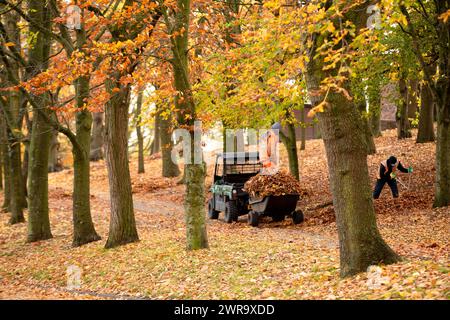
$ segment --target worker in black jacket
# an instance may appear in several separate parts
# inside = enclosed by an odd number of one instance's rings
[[[392,156],[385,161],[380,164],[380,168],[378,174],[377,181],[373,195],[374,199],[378,199],[383,188],[386,182],[391,189],[393,197],[396,198],[399,196],[396,178],[396,173],[397,169],[404,173],[412,173],[412,167],[406,168],[402,165],[400,161],[398,161],[396,157]]]

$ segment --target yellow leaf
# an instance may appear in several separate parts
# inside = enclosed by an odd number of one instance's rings
[[[336,30],[335,29],[333,22],[330,22],[327,27],[327,31],[331,33],[332,33]]]
[[[328,102],[324,101],[323,101],[309,111],[307,115],[307,117],[311,118],[315,116],[318,113],[324,112],[324,109],[329,105]]]
[[[9,42],[5,43],[6,48],[7,47],[11,47],[16,45],[12,42]]]
[[[438,17],[444,21],[444,23],[448,23],[447,22],[450,17],[450,10],[447,11]]]

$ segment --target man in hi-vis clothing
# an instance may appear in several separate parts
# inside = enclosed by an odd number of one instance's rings
[[[412,167],[406,168],[402,165],[400,161],[398,161],[396,157],[392,156],[385,161],[380,164],[380,168],[378,173],[376,185],[373,194],[373,199],[378,199],[383,188],[387,182],[391,189],[393,197],[396,198],[399,196],[396,178],[396,174],[397,168],[400,172],[407,173],[412,173],[413,171]]]
[[[279,132],[282,128],[280,123],[276,122],[266,134],[262,135],[261,140],[262,145],[263,143],[263,151],[260,155],[262,166],[261,174],[269,175],[274,174],[278,172],[278,167],[279,155],[278,151],[279,137]]]

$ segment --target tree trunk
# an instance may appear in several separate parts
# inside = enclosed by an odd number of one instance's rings
[[[436,172],[435,197],[433,207],[439,207],[448,206],[450,203],[450,114],[448,106],[444,108],[441,107],[442,113],[438,113],[437,130],[436,155]]]
[[[434,207],[448,206],[450,203],[450,115],[450,84],[449,80],[450,74],[450,62],[449,64],[450,50],[449,46],[450,40],[450,23],[444,21],[440,18],[438,22],[438,40],[440,45],[438,48],[439,55],[438,62],[439,77],[434,86],[434,94],[435,104],[437,111],[437,117],[438,129],[436,149],[436,175],[435,194]],[[435,17],[440,16],[445,12],[450,9],[450,1],[441,1],[436,3],[436,13]],[[434,84],[427,82],[430,88]]]
[[[23,156],[22,171],[23,182],[24,190],[24,194],[26,198],[28,193],[27,191],[28,177],[29,155],[29,143],[25,143],[25,148]],[[27,203],[25,203],[26,205],[27,208]]]
[[[206,174],[203,163],[196,163],[202,155],[202,148],[200,139],[195,139],[194,129],[194,122],[196,119],[196,110],[193,98],[191,85],[189,77],[188,47],[190,10],[190,0],[177,0],[177,5],[178,9],[175,14],[175,25],[171,29],[179,33],[173,36],[174,40],[172,44],[174,80],[175,89],[180,93],[175,98],[175,104],[183,116],[182,125],[186,125],[190,129],[191,143],[191,155],[190,164],[185,164],[185,181],[186,187],[185,210],[185,216],[187,236],[187,249],[190,250],[208,248],[208,243],[205,219],[205,197],[204,190],[205,174]],[[170,23],[167,19],[165,23]],[[184,29],[184,33],[179,31]]]
[[[89,157],[91,161],[97,161],[103,159],[104,155],[103,156],[104,133],[104,126],[103,122],[104,114],[103,112],[94,112],[93,115],[93,121],[91,141],[90,153]]]
[[[155,114],[154,123],[154,137],[150,147],[150,154],[152,155],[157,153],[161,151],[161,143],[160,124],[160,120],[161,118],[158,112]]]
[[[92,115],[88,110],[84,109],[76,113],[76,137],[81,149],[73,147],[72,151],[74,162],[73,206],[73,245],[74,247],[95,241],[100,240],[99,236],[96,232],[92,220],[90,205],[90,169],[89,156],[91,135]],[[81,108],[85,104],[85,100],[89,95],[89,79],[82,77],[77,79],[76,84],[77,105]]]
[[[365,140],[365,146],[367,150],[367,155],[372,155],[376,153],[376,148],[372,131],[370,126],[368,114],[367,115],[365,103],[359,103],[358,106],[359,113],[360,117]]]
[[[51,238],[48,203],[48,162],[49,146],[52,128],[41,113],[45,113],[47,117],[51,117],[48,107],[50,98],[46,92],[44,94],[34,97],[35,103],[33,107],[33,125],[32,129],[29,153],[29,170],[28,197],[29,201],[28,230],[28,242],[32,242]],[[51,16],[46,2],[28,0],[28,14],[33,24],[30,24],[29,29],[31,34],[36,34],[36,40],[33,46],[29,50],[29,68],[27,68],[28,78],[31,78],[43,70],[47,69],[48,65],[50,48],[50,38],[33,25],[39,25],[47,29],[51,29]]]
[[[22,173],[23,178],[24,192],[25,196],[29,195],[28,194],[27,186],[28,184],[28,177],[29,157],[29,141],[25,141],[24,146],[25,144],[24,156],[23,154]],[[32,121],[29,120],[29,116],[27,111],[25,114],[25,120],[28,132],[28,137],[32,136],[31,135],[32,129]]]
[[[3,178],[3,159],[2,150],[0,146],[0,190],[4,191],[3,190],[3,185],[4,187]]]
[[[21,169],[21,147],[19,138],[16,136],[21,130],[19,116],[21,105],[21,94],[19,90],[9,91],[8,108],[5,115],[9,120],[7,122],[8,153],[9,157],[10,181],[10,208],[11,214],[9,222],[11,224],[19,223],[25,221],[22,208],[26,207],[26,199],[24,193],[23,179]],[[5,23],[5,27],[9,40],[13,42],[16,49],[20,51],[20,32],[17,24],[20,19],[18,14],[14,12],[9,12],[6,16]],[[8,80],[10,85],[14,85],[20,78],[19,66],[17,61],[10,59]]]
[[[171,154],[174,146],[172,136],[173,131],[171,118],[164,119],[164,117],[160,117],[160,136],[161,140],[162,162],[162,177],[177,177],[180,175],[180,171],[178,165],[172,161]]]
[[[143,173],[145,172],[144,161],[144,140],[141,129],[141,118],[143,95],[143,90],[138,93],[137,101],[135,119],[136,117],[136,132],[138,143],[138,173]]]
[[[380,124],[381,124],[380,118],[381,116],[380,112],[374,112],[376,113],[371,113],[370,122],[372,133],[373,137],[379,137],[382,135],[381,132],[381,128]]]
[[[107,81],[108,90],[112,93],[114,88],[120,89],[112,95],[105,108],[105,148],[106,160],[110,189],[110,198],[111,208],[109,232],[108,238],[105,247],[110,248],[129,243],[139,241],[135,220],[131,186],[131,180],[128,161],[128,112],[130,91],[130,87],[121,87],[119,83],[120,76],[116,76],[117,82],[111,84],[111,80]]]
[[[370,155],[376,154],[376,146],[374,141],[374,137],[372,133],[372,131],[370,127],[369,120],[366,115],[361,115],[362,119],[362,123],[365,139],[367,151],[367,154]]]
[[[296,140],[295,128],[293,124],[288,123],[287,128],[288,131],[286,136],[283,132],[280,132],[280,137],[287,150],[289,166],[289,172],[295,179],[299,180],[300,175],[299,174],[299,167],[297,147]]]
[[[204,181],[206,173],[202,164],[185,164],[186,179],[185,177],[186,191],[185,208],[186,212],[185,217],[186,223],[187,245],[187,250],[193,250],[197,249],[208,248],[208,242],[205,222],[204,189]]]
[[[33,114],[33,125],[29,153],[29,180],[28,188],[29,192],[28,196],[29,200],[28,237],[28,242],[32,242],[52,238],[50,227],[48,203],[48,158],[52,127],[47,122],[45,118],[34,107]],[[47,106],[48,101],[45,94],[34,101],[39,101],[38,105],[41,109],[41,112],[46,112],[49,118],[51,116],[48,111]]]
[[[433,114],[434,106],[433,97],[432,99],[431,91],[427,85],[423,85],[421,89],[421,102],[419,120],[419,124],[417,137],[416,142],[419,143],[433,142],[435,139]]]
[[[334,111],[324,113],[319,115],[320,124],[326,149],[334,207],[336,215],[340,246],[341,268],[341,275],[346,277],[366,270],[368,266],[381,263],[392,263],[398,260],[397,256],[382,239],[378,231],[373,207],[367,163],[367,154],[364,141],[365,140],[364,127],[351,105],[345,98],[336,98],[333,102]]]
[[[412,137],[410,129],[410,123],[408,117],[408,91],[405,79],[400,79],[399,84],[400,98],[397,107],[397,115],[396,113],[397,121],[397,133],[398,139],[403,139]]]
[[[49,156],[48,165],[48,172],[55,172],[60,171],[58,161],[58,152],[60,145],[58,141],[58,136],[59,132],[56,130],[52,130],[50,142]]]
[[[330,92],[327,99],[329,105],[324,112],[318,114],[319,123],[326,150],[330,181],[337,224],[340,248],[340,272],[343,277],[366,271],[368,266],[381,263],[392,263],[400,259],[382,239],[377,227],[370,185],[367,162],[367,152],[365,124],[356,105],[340,94]],[[317,37],[311,52],[311,59],[307,66],[306,79],[307,88],[314,107],[324,100],[325,95],[316,94],[324,78],[337,70],[323,71],[323,58],[316,50],[322,45],[326,37]],[[364,27],[368,17],[365,9],[370,1],[366,1],[350,9],[345,15],[343,19],[352,21],[355,25],[357,31]]]
[[[305,110],[304,108],[300,111],[301,131],[301,143],[300,150],[305,150],[306,146],[306,123],[305,114]]]
[[[416,119],[417,115],[417,111],[419,106],[419,84],[417,80],[410,80],[408,83],[407,92],[408,110],[408,120],[411,128],[413,126],[411,122],[409,119]]]
[[[14,224],[18,223],[25,222],[25,219],[23,213],[23,208],[26,207],[25,204],[26,199],[24,193],[23,180],[21,168],[21,157],[20,144],[9,129],[9,146],[10,168],[10,189],[11,195],[10,202],[11,216],[9,222],[10,224]]]
[[[378,89],[376,94],[369,95],[369,111],[370,119],[369,119],[371,131],[374,138],[382,136],[381,135],[381,129],[380,125],[381,115],[381,97],[380,90]]]
[[[4,197],[2,206],[2,210],[8,212],[10,211],[11,195],[11,176],[10,161],[8,149],[6,121],[3,112],[1,112],[0,115],[1,126],[0,127],[1,132],[0,133],[0,144],[2,156],[2,160],[4,176]]]

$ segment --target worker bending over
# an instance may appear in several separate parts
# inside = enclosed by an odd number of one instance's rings
[[[406,168],[402,165],[400,161],[398,161],[396,157],[392,156],[385,161],[381,162],[380,167],[377,178],[375,189],[373,193],[373,198],[378,199],[385,184],[388,183],[389,187],[391,188],[392,194],[394,198],[398,198],[399,195],[398,190],[396,178],[396,173],[397,169],[404,173],[412,173],[413,170],[412,167]]]

